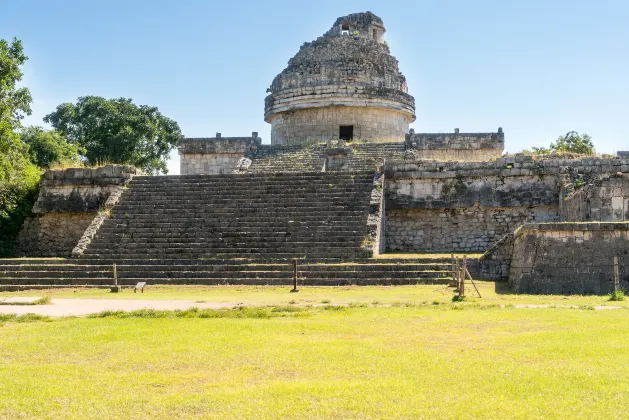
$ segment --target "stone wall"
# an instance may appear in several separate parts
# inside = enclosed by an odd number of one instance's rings
[[[386,215],[387,249],[396,251],[421,252],[483,252],[523,223],[540,222],[554,222],[560,220],[560,194],[564,185],[582,173],[595,178],[622,171],[629,172],[629,159],[604,159],[600,158],[535,160],[529,156],[519,156],[500,158],[490,162],[406,162],[386,161]]]
[[[273,144],[282,145],[300,144],[338,140],[340,126],[353,126],[353,138],[371,141],[402,141],[406,132],[408,131],[409,121],[406,115],[390,110],[365,107],[343,107],[335,106],[285,112],[274,117],[272,127],[272,134]]]
[[[454,133],[415,133],[413,129],[405,136],[405,142],[408,149],[416,151],[415,157],[419,159],[434,160],[446,162],[448,161],[465,162],[484,162],[500,158],[504,149],[504,133],[500,127],[497,133],[461,133],[456,128]]]
[[[252,151],[255,151],[262,141],[257,132],[253,132],[251,137],[223,137],[218,132],[216,137],[210,138],[184,138],[180,140],[178,149],[180,157],[180,175],[205,175],[228,174],[232,172],[241,158]]]
[[[484,253],[478,260],[478,276],[483,279],[492,280],[507,280],[509,275],[513,251],[514,234],[512,233],[506,235]]]
[[[112,194],[118,194],[137,172],[135,168],[118,165],[109,165],[99,168],[73,168],[62,170],[50,170],[45,172],[40,182],[38,198],[32,210],[32,216],[28,217],[20,232],[14,254],[19,257],[68,257],[102,206]]]
[[[629,223],[559,223],[526,225],[515,233],[513,248],[513,255],[510,268],[509,282],[513,290],[520,293],[563,294],[607,294],[613,290],[613,259],[616,255],[619,259],[620,275],[623,289],[629,289]]]
[[[563,199],[561,207],[562,220],[574,222],[599,221],[605,222],[616,221],[629,221],[629,174],[615,173],[580,189]]]
[[[68,257],[75,246],[96,215],[96,212],[69,212],[59,213],[43,213],[27,218],[19,234],[15,255],[19,257]]]
[[[386,224],[386,249],[392,251],[426,253],[462,253],[466,252],[475,253],[483,253],[502,238],[524,223],[536,222],[555,221],[559,219],[558,206],[516,207],[495,207],[473,206],[464,208],[426,209],[387,209]]]

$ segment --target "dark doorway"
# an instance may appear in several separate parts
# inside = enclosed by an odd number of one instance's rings
[[[352,125],[348,126],[340,126],[339,131],[339,139],[348,141],[353,139],[353,131],[354,127],[355,126]]]

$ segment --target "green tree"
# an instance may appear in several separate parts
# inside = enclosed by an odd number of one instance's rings
[[[54,112],[45,117],[44,121],[49,123],[67,139],[69,143],[78,145],[84,148],[86,158],[91,165],[106,162],[133,165],[149,173],[167,173],[166,160],[170,151],[176,147],[181,136],[181,130],[176,122],[162,115],[155,106],[136,105],[128,98],[110,99],[94,96],[79,97],[76,104],[66,103],[59,105]]]
[[[591,155],[595,154],[595,149],[591,137],[587,134],[580,135],[577,131],[571,131],[559,137],[556,143],[551,143],[550,147],[551,151],[576,153],[580,154]]]
[[[543,147],[532,147],[532,152],[539,155],[544,155],[563,152],[587,155],[595,155],[595,149],[591,137],[586,134],[581,135],[575,131],[571,131],[559,137],[557,141],[550,144],[549,148]],[[528,150],[524,150],[524,152],[529,152]]]
[[[30,126],[20,131],[20,136],[23,143],[27,145],[31,160],[35,164],[42,168],[48,168],[54,163],[73,163],[79,165],[81,164],[80,157],[82,150],[80,146],[68,143],[65,139],[59,132],[53,130],[45,131],[42,127]]]
[[[5,40],[0,40],[0,256],[9,256],[12,251],[14,241],[25,218],[29,213],[36,194],[37,185],[41,171],[29,160],[28,147],[22,143],[17,131],[24,116],[31,113],[30,104],[32,100],[28,89],[16,87],[23,77],[21,67],[28,58],[24,54],[21,42],[15,38],[11,44]]]

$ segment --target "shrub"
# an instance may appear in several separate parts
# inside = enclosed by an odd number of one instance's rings
[[[611,301],[623,301],[625,298],[625,293],[621,290],[617,290],[619,291],[615,291],[610,294],[608,300]]]

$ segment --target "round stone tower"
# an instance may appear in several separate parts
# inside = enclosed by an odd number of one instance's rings
[[[400,73],[397,60],[390,54],[389,48],[383,39],[385,30],[382,20],[370,12],[353,14],[339,18],[328,32],[313,42],[303,44],[299,51],[288,63],[288,67],[274,78],[265,101],[265,121],[272,124],[271,144],[299,144],[340,139],[360,139],[373,142],[394,140],[403,141],[411,123],[415,120],[414,98],[409,95],[405,77]]]

